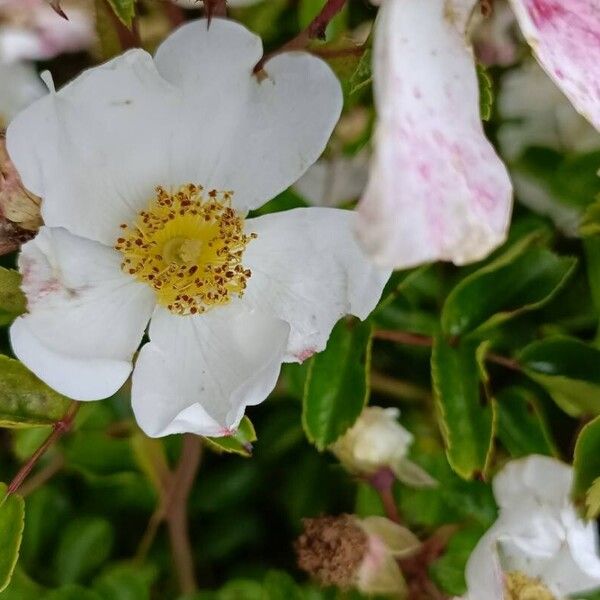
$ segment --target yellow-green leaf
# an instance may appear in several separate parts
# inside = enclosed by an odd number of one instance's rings
[[[18,361],[0,354],[0,427],[28,427],[49,425],[62,418],[70,405],[71,401],[53,390],[40,380],[23,365]]]
[[[24,526],[24,501],[19,495],[15,494],[7,495],[7,487],[5,483],[0,483],[0,592],[6,588],[10,582],[18,558]]]
[[[213,438],[208,436],[204,438],[209,448],[219,452],[232,453],[247,457],[251,456],[252,452],[252,443],[256,441],[257,437],[254,427],[246,415],[242,420],[237,431],[233,435],[229,436]]]

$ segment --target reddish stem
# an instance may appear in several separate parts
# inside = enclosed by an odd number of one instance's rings
[[[79,402],[73,402],[66,413],[63,418],[53,424],[53,430],[42,444],[22,466],[9,485],[7,489],[7,495],[15,493],[20,487],[44,453],[61,437],[71,428],[79,406]]]
[[[272,56],[287,51],[305,49],[312,40],[317,39],[324,40],[326,29],[331,20],[342,10],[346,3],[346,0],[328,0],[319,13],[309,24],[306,29],[284,45],[279,50],[263,56],[254,69],[254,73],[261,71],[264,65]]]
[[[383,468],[368,478],[369,484],[376,490],[381,500],[387,518],[396,523],[401,523],[401,520],[393,493],[393,486],[395,479],[394,473],[388,468]]]
[[[167,523],[173,556],[181,591],[184,595],[193,593],[197,590],[192,547],[189,536],[188,525],[187,502],[200,462],[202,445],[201,440],[198,436],[185,433],[180,461],[171,483],[171,494],[166,507],[165,518]]]

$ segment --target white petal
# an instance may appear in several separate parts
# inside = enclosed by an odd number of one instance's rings
[[[0,128],[5,126],[17,113],[29,104],[44,94],[45,89],[33,66],[25,63],[9,64],[5,64],[0,61]]]
[[[519,22],[522,31],[540,64],[570,100],[577,110],[583,114],[596,128],[600,130],[600,7],[597,0],[569,0],[565,2],[557,0],[511,0],[511,4]]]
[[[510,218],[512,191],[506,169],[483,134],[479,110],[478,83],[472,53],[465,41],[464,26],[475,0],[458,0],[453,4],[442,0],[383,2],[376,27],[374,58],[375,93],[379,120],[375,136],[375,148],[369,185],[359,207],[360,219],[358,232],[363,243],[378,264],[403,268],[434,260],[449,260],[459,265],[482,259],[504,241]]]
[[[47,225],[65,227],[74,233],[112,245],[119,234],[118,224],[131,222],[153,197],[155,186],[175,187],[189,182],[235,192],[234,203],[241,209],[258,206],[292,184],[318,157],[323,150],[341,110],[341,91],[337,80],[325,62],[303,53],[279,54],[266,65],[268,77],[261,81],[251,73],[262,52],[259,38],[234,22],[215,19],[208,31],[204,20],[183,26],[165,41],[156,54],[156,66],[147,53],[135,49],[101,66],[89,70],[59,92],[37,102],[15,120],[8,131],[8,150],[27,188],[44,198],[43,217]]]
[[[130,222],[154,195],[154,187],[159,184],[170,184],[169,176],[171,168],[167,161],[171,124],[176,115],[179,94],[159,76],[150,55],[140,50],[133,50],[103,65],[89,70],[57,93],[46,96],[21,113],[11,124],[7,133],[8,151],[27,188],[43,198],[42,212],[45,224],[55,227],[65,227],[74,233],[112,246],[119,234],[119,224]]]
[[[208,187],[235,191],[234,204],[241,210],[258,207],[295,182],[322,153],[341,112],[342,96],[340,84],[326,63],[308,54],[295,52],[277,55],[265,64],[266,79],[255,76],[251,72],[263,53],[260,39],[232,21],[214,19],[208,31],[204,20],[183,26],[162,44],[156,55],[157,68],[168,81],[185,90],[186,105],[177,136],[183,151],[177,157],[180,162],[187,158],[187,162],[176,165],[182,181],[193,181],[198,172],[200,156],[202,180],[197,182]]]
[[[364,320],[376,306],[389,275],[373,266],[356,243],[352,233],[355,221],[355,212],[324,208],[306,208],[271,214],[246,221],[246,230],[258,233],[258,238],[248,244],[242,263],[253,272],[242,302],[259,310],[267,311],[290,324],[291,330],[286,361],[301,361],[324,348],[332,328],[342,315],[351,314]]]
[[[503,576],[496,545],[497,532],[493,526],[479,541],[469,558],[466,566],[465,577],[468,589],[467,600],[504,600],[503,585]]]
[[[134,413],[141,428],[151,437],[186,432],[211,436],[228,435],[238,426],[246,406],[261,403],[274,387],[278,376],[289,333],[288,325],[263,313],[247,311],[236,302],[224,307],[216,308],[198,316],[181,317],[159,308],[153,317],[150,328],[151,342],[142,347],[133,375],[132,400]]]
[[[494,494],[497,502],[501,509],[508,510],[522,506],[532,498],[540,506],[553,507],[558,512],[568,501],[572,478],[572,468],[558,460],[550,457],[536,455],[532,455],[527,457],[509,462],[495,477],[493,483]]]
[[[150,288],[123,274],[120,268],[120,257],[117,252],[100,244],[74,236],[65,230],[43,227],[35,238],[23,246],[19,264],[23,279],[22,286],[28,301],[28,313],[15,321],[10,330],[11,342],[15,355],[39,377],[59,392],[78,400],[95,400],[109,396],[123,384],[130,372],[132,355],[138,346],[154,305],[154,295]]]

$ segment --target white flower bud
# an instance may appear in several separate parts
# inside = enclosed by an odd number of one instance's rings
[[[352,428],[351,428],[329,448],[349,472],[366,477],[373,475],[382,469],[391,469],[399,480],[414,486],[434,485],[435,481],[417,465],[406,458],[413,436],[398,423],[399,410],[394,408],[367,407]]]

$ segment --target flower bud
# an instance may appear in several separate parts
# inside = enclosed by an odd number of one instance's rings
[[[329,448],[348,471],[357,475],[368,477],[383,469],[391,469],[398,479],[409,485],[418,487],[435,485],[435,481],[417,465],[406,458],[413,436],[398,423],[399,409],[393,408],[367,407],[353,426]]]
[[[409,530],[383,517],[370,517],[360,519],[352,515],[342,515],[337,517],[324,517],[303,520],[304,532],[298,539],[296,545],[299,567],[311,575],[322,585],[334,585],[343,589],[355,588],[366,594],[381,594],[400,599],[405,598],[407,594],[407,587],[397,562],[397,558],[405,558],[415,553],[420,548],[420,542]]]

